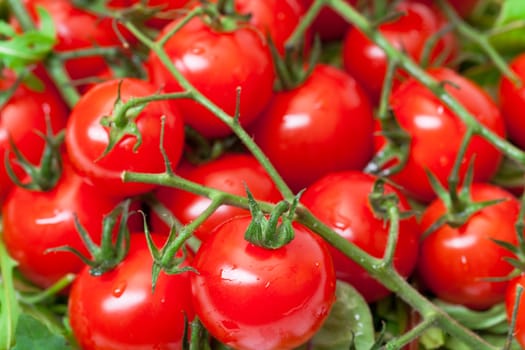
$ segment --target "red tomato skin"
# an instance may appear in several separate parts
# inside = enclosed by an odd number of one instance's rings
[[[255,140],[291,188],[297,191],[304,188],[327,173],[334,171],[354,169],[362,169],[373,156],[373,111],[367,96],[354,79],[340,69],[319,63],[304,83],[295,89],[276,93],[268,107],[250,129]]]
[[[193,265],[199,273],[191,276],[193,303],[196,314],[210,333],[219,340],[227,345],[240,350],[292,349],[307,341],[319,328],[327,316],[335,297],[335,276],[331,259],[324,242],[301,226],[294,224],[295,238],[288,244],[276,250],[269,250],[253,245],[244,239],[244,233],[251,220],[251,216],[233,218],[218,227],[210,239],[203,243],[196,255]]]
[[[250,14],[249,23],[261,31],[261,34],[270,36],[275,46],[281,54],[284,54],[284,47],[287,40],[299,24],[304,13],[304,9],[300,0],[267,0],[263,1],[257,0],[235,0],[235,7],[238,12],[242,14]],[[310,38],[307,33],[307,43]]]
[[[515,328],[513,334],[515,340],[520,344],[522,348],[525,348],[525,299],[523,291],[518,301],[517,299],[517,289],[520,285],[525,291],[525,275],[521,273],[521,275],[510,280],[505,295],[505,302],[507,317],[510,325],[512,319],[512,315],[517,301],[518,305]]]
[[[190,323],[195,314],[191,305],[191,288],[188,272],[168,276],[161,271],[153,294],[151,288],[151,278],[152,260],[143,232],[131,233],[130,251],[124,260],[113,269],[100,276],[91,276],[87,266],[80,272],[72,286],[68,304],[70,323],[75,337],[83,350],[144,350],[148,349],[171,350],[181,350],[185,315]],[[160,247],[163,243],[166,237],[153,234],[154,240]]]
[[[521,148],[525,149],[525,122],[522,113],[525,107],[525,88],[516,86],[507,77],[502,77],[498,90],[499,96],[499,102],[502,113],[504,117],[508,132],[509,139]],[[525,54],[521,54],[513,59],[509,64],[509,68],[523,81],[525,78]]]
[[[191,169],[185,172],[182,176],[187,179],[205,186],[242,196],[246,196],[246,185],[256,199],[274,203],[283,199],[275,185],[262,167],[252,155],[231,153],[224,155],[217,159]],[[196,219],[211,202],[209,198],[201,196],[185,191],[169,187],[161,187],[155,190],[156,198],[172,212],[175,217],[183,224],[187,224]],[[208,240],[214,228],[231,217],[239,215],[247,215],[249,211],[234,206],[222,205],[193,232],[202,241]],[[150,224],[154,232],[169,233],[169,228],[158,215],[152,214]]]
[[[301,202],[319,219],[348,241],[353,243],[373,256],[379,258],[383,256],[387,242],[389,226],[385,224],[384,220],[375,215],[368,198],[372,190],[376,177],[355,170],[329,174],[312,184],[304,193],[301,198]],[[360,266],[335,248],[330,246],[330,250],[338,279],[350,283],[359,291],[368,302],[374,302],[392,293],[372,277]],[[404,277],[410,276],[417,263],[420,231],[417,221],[412,217],[400,221],[398,241],[394,256],[394,265],[397,271]],[[405,211],[410,209],[405,197],[391,186],[386,184],[385,193],[396,193],[400,200],[400,210]]]
[[[33,164],[39,163],[45,143],[37,132],[46,133],[46,115],[49,115],[53,132],[56,133],[65,127],[69,112],[67,107],[46,77],[41,77],[46,87],[42,92],[32,90],[22,84],[10,98],[0,108],[0,203],[14,185],[7,173],[4,166],[6,151],[11,149],[9,137],[24,156]],[[4,79],[0,79],[0,90],[9,89],[16,79],[8,72],[4,72]],[[15,174],[20,178],[24,177],[24,171],[15,162],[11,161]],[[12,152],[9,159],[16,159]]]
[[[57,43],[54,49],[59,52],[68,52],[80,49],[86,49],[96,47],[121,47],[122,43],[114,29],[114,25],[111,18],[99,18],[95,15],[79,8],[75,7],[71,1],[67,0],[23,0],[35,20],[38,16],[36,10],[38,6],[42,7],[47,10],[55,24],[57,35]],[[77,79],[86,78],[94,75],[107,66],[104,58],[100,56],[90,56],[68,59],[65,63],[65,67],[72,79]],[[125,29],[122,25],[118,25],[118,29],[128,41],[134,39]]]
[[[54,188],[45,192],[32,191],[17,187],[12,190],[2,207],[3,229],[2,237],[8,252],[17,261],[19,269],[24,276],[37,285],[43,288],[48,287],[68,273],[77,273],[83,268],[84,264],[78,257],[69,252],[58,252],[46,253],[46,249],[68,246],[75,248],[87,256],[89,255],[74,223],[75,214],[81,223],[94,241],[99,243],[101,235],[101,225],[103,216],[109,213],[118,204],[116,200],[105,196],[83,178],[76,174],[66,160],[61,178]]]
[[[173,166],[176,166],[181,157],[184,141],[184,127],[182,118],[173,105],[165,101],[150,102],[135,119],[138,129],[142,136],[142,143],[135,152],[133,149],[136,143],[136,138],[132,136],[127,136],[120,140],[111,151],[102,157],[109,140],[109,130],[101,124],[101,118],[111,115],[120,84],[120,94],[122,101],[126,101],[130,98],[148,96],[156,93],[157,89],[145,81],[128,78],[121,80],[111,80],[97,85],[92,88],[81,98],[72,111],[67,124],[65,142],[68,153],[75,169],[108,194],[120,198],[147,192],[153,189],[156,185],[140,183],[124,183],[121,179],[121,175],[124,170],[143,172],[162,173],[165,169],[164,160],[160,151],[161,117],[165,117],[165,129],[164,148]]]
[[[436,197],[426,174],[425,169],[433,173],[442,184],[446,187],[447,180],[457,156],[460,144],[466,132],[466,127],[463,122],[433,95],[431,91],[421,85],[414,79],[409,79],[400,85],[392,94],[390,105],[399,125],[411,137],[408,159],[402,170],[391,176],[392,180],[398,184],[412,196],[420,201],[429,202]],[[446,91],[459,101],[479,122],[499,136],[504,137],[506,133],[503,119],[498,108],[489,95],[476,85],[448,68],[436,68],[428,71],[431,76],[439,81],[447,81],[452,84],[445,84]],[[489,180],[495,173],[502,159],[501,153],[493,146],[479,136],[473,136],[460,166],[460,178],[464,177],[470,160],[474,155],[474,182],[481,182]],[[376,139],[376,150],[380,149],[383,141],[382,136],[378,135]],[[451,85],[460,86],[460,90]]]
[[[334,41],[343,38],[350,25],[350,23],[329,7],[325,6],[320,12],[312,24],[312,31],[321,37],[321,39],[325,41]],[[313,4],[314,0],[301,0],[306,10]],[[359,2],[356,0],[345,0],[350,5],[354,6]]]
[[[217,32],[199,18],[195,18],[185,25],[165,43],[164,48],[171,61],[180,72],[196,89],[231,116],[235,115],[237,94],[236,89],[241,88],[240,116],[239,121],[242,126],[246,126],[253,122],[271,98],[275,76],[270,52],[268,46],[259,32],[250,27],[242,27],[231,32]],[[179,99],[174,102],[182,113],[186,123],[208,138],[224,137],[232,133],[231,129],[207,109],[191,99]],[[152,83],[168,92],[182,91],[182,88],[160,61],[158,56],[151,54],[147,65]],[[161,37],[179,23],[177,19],[166,26],[159,36]]]
[[[417,61],[421,59],[426,45],[430,37],[441,29],[446,23],[437,10],[418,2],[403,1],[397,5],[395,9],[405,14],[394,21],[384,23],[379,26],[380,33],[393,45]],[[388,59],[384,51],[375,44],[356,28],[351,28],[345,36],[343,43],[343,61],[345,69],[350,74],[363,86],[374,102],[379,100],[387,69]],[[444,54],[447,62],[456,55],[458,43],[452,33],[446,33],[436,44],[430,56],[430,63],[434,62]]]
[[[446,225],[429,234],[421,243],[421,250],[418,265],[418,273],[424,285],[432,292],[440,298],[449,302],[463,305],[473,309],[486,309],[499,302],[503,301],[508,282],[492,282],[483,279],[494,277],[504,277],[512,271],[512,266],[503,259],[514,255],[491,240],[496,239],[517,245],[517,237],[514,225],[519,213],[519,201],[507,191],[490,184],[478,183],[472,185],[471,192],[473,201],[478,202],[497,199],[505,199],[501,203],[484,208],[472,216],[465,224],[458,228],[454,228]],[[421,220],[421,227],[424,232],[446,212],[442,201],[438,199],[429,205],[425,211]]]

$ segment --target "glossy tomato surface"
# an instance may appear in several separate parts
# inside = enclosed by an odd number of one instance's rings
[[[522,148],[525,148],[525,119],[522,112],[525,108],[525,87],[516,86],[512,81],[505,77],[502,77],[499,87],[499,100],[502,113],[504,117],[510,139],[517,145]],[[523,82],[525,78],[525,54],[522,54],[513,59],[509,66]]]
[[[502,282],[489,281],[488,278],[501,278],[509,274],[514,269],[505,259],[514,256],[511,252],[495,243],[494,239],[517,245],[517,236],[514,225],[518,217],[519,209],[519,201],[508,192],[493,185],[479,183],[472,186],[471,191],[472,201],[477,202],[500,199],[504,201],[497,204],[489,206],[475,213],[461,227],[442,226],[430,234],[422,241],[420,258],[418,264],[419,275],[424,284],[429,290],[442,299],[452,303],[461,304],[474,309],[486,309],[503,300],[507,284],[506,280]],[[421,222],[421,228],[425,231],[447,212],[442,201],[438,199],[430,204],[424,212]]]
[[[182,176],[189,180],[199,184],[237,195],[246,196],[246,186],[256,199],[275,203],[282,199],[275,185],[262,167],[252,155],[228,153],[217,159],[185,171]],[[196,219],[211,203],[211,199],[185,191],[169,187],[161,187],[155,191],[155,195],[165,207],[169,209],[176,218],[183,224],[187,224]],[[202,241],[207,240],[211,235],[214,228],[223,222],[234,216],[248,214],[248,210],[228,205],[222,205],[193,232]],[[153,214],[150,221],[153,231],[169,233],[169,228],[158,215]]]
[[[297,191],[302,189],[329,172],[341,170],[360,169],[366,165],[373,153],[373,111],[368,98],[357,82],[342,70],[327,65],[319,64],[301,85],[289,91],[278,92],[255,124],[250,128],[255,140],[291,188]]]
[[[275,76],[270,51],[265,39],[260,33],[249,26],[243,25],[232,31],[221,31],[213,29],[202,18],[198,17],[193,19],[169,38],[163,47],[171,61],[179,71],[196,89],[231,116],[236,112],[237,88],[241,88],[239,121],[244,127],[254,121],[271,97]],[[230,128],[203,106],[190,99],[179,99],[174,102],[180,109],[186,123],[206,137],[213,138],[226,136],[232,133]],[[182,91],[183,89],[171,74],[163,65],[157,56],[152,54],[149,59],[148,66],[152,83],[168,92]],[[159,39],[179,23],[176,19],[160,33]]]
[[[327,316],[335,297],[335,276],[329,252],[324,243],[315,235],[298,225],[294,225],[295,237],[289,244],[277,249],[267,249],[256,246],[244,239],[244,234],[251,220],[251,216],[233,218],[217,228],[212,237],[201,246],[195,257],[193,266],[199,273],[191,275],[191,281],[195,311],[202,323],[211,334],[225,344],[239,350],[292,349],[307,341],[319,328]]]
[[[17,261],[19,269],[25,277],[40,287],[48,287],[67,273],[77,273],[83,268],[84,264],[78,257],[69,252],[47,252],[48,249],[69,246],[76,249],[85,255],[89,256],[86,247],[77,230],[74,220],[76,215],[79,221],[95,242],[100,243],[102,221],[103,217],[115,208],[119,202],[113,198],[109,198],[74,172],[70,165],[66,162],[61,178],[54,188],[45,192],[27,190],[19,187],[14,188],[6,200],[2,208],[3,230],[2,238],[10,255]]]
[[[249,23],[256,27],[264,36],[269,35],[273,43],[282,55],[284,53],[284,46],[286,41],[300,22],[304,13],[304,9],[300,0],[267,0],[263,1],[257,0],[235,0],[235,9],[242,14],[250,14]]]
[[[122,80],[111,80],[97,85],[84,94],[71,113],[67,125],[65,142],[68,153],[74,168],[81,174],[89,178],[95,185],[109,194],[118,197],[123,197],[143,193],[153,189],[155,185],[140,183],[124,183],[121,178],[123,170],[160,173],[166,170],[160,148],[160,138],[162,126],[161,116],[165,119],[164,128],[165,136],[163,146],[169,159],[175,168],[181,156],[184,143],[184,127],[182,118],[173,105],[165,101],[150,102],[134,116],[131,114],[127,116],[134,121],[141,135],[142,141],[135,151],[138,140],[135,136],[129,134],[120,139],[108,153],[104,155],[105,150],[109,142],[109,127],[102,126],[101,121],[103,117],[111,116],[118,96],[123,103],[130,99],[152,95],[158,91],[155,87],[146,82],[130,78],[126,78]]]
[[[407,161],[400,172],[390,177],[412,196],[427,203],[436,197],[428,179],[426,171],[430,171],[443,185],[447,186],[447,180],[458,154],[462,140],[465,135],[467,128],[460,118],[435,97],[431,91],[420,84],[414,79],[409,79],[392,92],[390,104],[393,114],[400,126],[411,139]],[[446,82],[445,89],[453,97],[480,123],[503,138],[506,133],[503,118],[497,106],[489,95],[478,86],[450,69],[444,68],[438,68],[427,71],[433,78],[441,82]],[[474,157],[474,181],[480,182],[488,180],[494,175],[502,159],[502,155],[496,148],[479,136],[473,136],[461,161],[460,180],[464,177],[470,160]],[[382,146],[382,137],[378,133],[376,145],[378,149]]]
[[[130,250],[125,259],[113,269],[99,276],[91,275],[87,266],[80,272],[73,284],[68,304],[69,317],[72,330],[82,349],[87,350],[145,350],[149,349],[170,350],[182,350],[182,342],[186,318],[190,323],[194,316],[191,304],[190,272],[168,275],[161,272],[154,291],[152,291],[152,259],[143,233],[136,232],[131,234]],[[166,237],[153,234],[154,242],[161,247]]]
[[[49,118],[53,132],[57,133],[65,127],[69,111],[56,90],[46,77],[41,77],[44,86],[42,91],[33,89],[23,84],[19,85],[12,95],[0,108],[0,202],[14,185],[5,169],[5,162],[6,152],[12,150],[9,139],[13,140],[13,143],[29,162],[35,164],[39,163],[45,143],[39,133],[46,134],[46,118]],[[12,72],[4,71],[0,81],[0,90],[7,90],[11,88],[16,80]],[[13,160],[15,155],[11,152],[9,156],[13,168],[17,177],[24,178],[24,172]]]
[[[392,45],[401,50],[418,62],[422,59],[430,37],[443,28],[447,23],[437,9],[415,1],[401,1],[390,11],[399,11],[402,15],[392,20],[381,24],[378,28],[380,32]],[[361,84],[374,101],[379,100],[387,69],[388,61],[385,52],[356,28],[351,28],[344,38],[343,51],[343,61],[345,69]],[[447,33],[440,38],[431,51],[429,57],[430,63],[450,60],[457,52],[457,41],[452,33]]]
[[[372,191],[376,178],[371,175],[356,171],[348,171],[329,174],[312,184],[304,193],[301,198],[301,202],[319,219],[340,235],[373,256],[379,258],[383,257],[388,238],[389,225],[382,218],[375,214],[369,200],[369,195]],[[356,263],[335,248],[330,246],[330,250],[334,261],[337,278],[353,285],[364,297],[369,302],[376,301],[388,295],[390,291],[383,286]],[[393,265],[401,275],[406,277],[410,276],[416,265],[418,250],[420,231],[417,221],[412,217],[400,221],[398,241],[394,255]],[[405,198],[391,186],[385,185],[385,193],[396,193],[400,201],[400,211],[411,210]]]

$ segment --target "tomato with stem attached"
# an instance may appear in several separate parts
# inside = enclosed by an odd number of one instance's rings
[[[77,230],[75,222],[75,216],[96,243],[101,239],[103,217],[117,206],[118,200],[108,197],[102,192],[76,173],[66,159],[61,177],[55,187],[47,191],[33,191],[18,187],[14,188],[3,205],[2,210],[3,229],[2,238],[9,253],[17,262],[19,269],[24,276],[33,283],[43,288],[48,287],[68,273],[76,273],[80,271],[84,264],[78,257],[69,252],[48,250],[65,246],[74,248],[87,255],[87,250]]]
[[[0,107],[0,201],[4,199],[14,185],[8,174],[4,165],[7,156],[16,176],[20,178],[24,176],[24,171],[14,160],[15,156],[10,141],[30,163],[37,165],[40,160],[45,143],[41,135],[46,135],[48,121],[54,134],[66,127],[66,122],[69,112],[67,107],[50,81],[38,67],[34,73],[41,81],[42,87],[31,87],[23,82],[15,88],[12,94]],[[18,81],[11,71],[4,70],[0,79],[0,90],[8,92]]]
[[[389,236],[389,224],[380,216],[374,212],[369,196],[373,189],[377,177],[357,171],[347,171],[328,174],[308,187],[301,198],[301,202],[321,221],[347,240],[353,243],[374,257],[379,258],[383,257]],[[337,278],[353,285],[363,296],[369,302],[376,301],[390,294],[388,290],[372,277],[360,266],[335,248],[331,247],[331,252],[335,267]],[[404,277],[410,276],[416,265],[419,248],[420,228],[414,217],[410,217],[400,220],[397,243],[393,259],[394,268]],[[409,211],[410,207],[405,197],[392,186],[385,184],[385,194],[396,194],[399,199],[399,211]]]
[[[417,61],[422,60],[427,54],[427,65],[438,64],[450,61],[457,53],[458,42],[452,33],[439,33],[447,25],[439,12],[427,5],[413,1],[401,1],[390,11],[399,11],[400,16],[380,24],[377,29],[390,43]],[[344,38],[342,51],[344,67],[365,89],[374,101],[379,101],[387,69],[388,61],[387,55],[363,33],[355,28],[351,28]],[[432,36],[438,36],[435,42],[431,41]]]
[[[186,171],[182,175],[185,179],[213,188],[233,194],[246,196],[246,187],[256,199],[269,202],[277,202],[282,199],[280,193],[266,172],[252,155],[237,153],[226,153],[219,158],[194,167]],[[190,192],[170,187],[161,187],[154,192],[158,200],[183,224],[188,224],[196,218],[211,204],[212,200],[206,197],[200,196]],[[246,210],[238,207],[227,205],[222,205],[193,232],[201,241],[208,240],[214,227],[234,216],[247,214]],[[150,221],[153,231],[169,233],[169,228],[159,216],[154,213]]]
[[[495,200],[502,200],[499,203],[487,206],[477,211],[459,226],[444,224],[428,234],[422,241],[420,248],[421,252],[418,264],[418,274],[425,287],[440,298],[451,303],[461,304],[474,309],[486,309],[503,300],[508,281],[497,281],[493,279],[503,279],[512,272],[513,266],[505,260],[515,255],[495,241],[501,241],[514,245],[518,244],[515,223],[518,218],[520,203],[512,194],[497,186],[485,183],[474,183],[470,189],[472,203]],[[435,199],[425,210],[421,219],[421,229],[425,232],[448,212],[442,199]]]
[[[253,217],[249,215],[242,217],[235,217],[216,228],[210,238],[203,243],[196,255],[192,266],[199,272],[191,276],[191,281],[195,311],[202,323],[211,334],[223,343],[236,349],[249,350],[291,349],[304,343],[313,336],[326,318],[334,301],[335,285],[335,276],[329,252],[323,241],[302,226],[294,223],[293,228],[295,236],[291,242],[277,249],[263,248],[245,240],[245,233]]]
[[[234,25],[233,29],[220,27],[216,28],[209,24],[205,17],[196,17],[188,22],[167,40],[163,46],[164,51],[178,71],[201,93],[229,115],[233,117],[239,107],[238,121],[244,127],[253,122],[272,96],[275,75],[270,50],[264,37],[261,33],[242,23]],[[180,110],[186,123],[207,138],[217,138],[232,134],[232,130],[204,106],[191,99],[180,99],[173,102]],[[152,53],[148,60],[151,83],[167,92],[184,91],[182,87],[163,64],[158,56]],[[175,20],[166,26],[159,36],[159,41],[179,24],[179,20]]]
[[[161,272],[152,291],[152,269],[153,261],[143,232],[133,232],[130,236],[129,251],[123,261],[114,268],[99,276],[91,275],[87,266],[80,272],[73,284],[68,302],[69,319],[72,331],[82,349],[87,350],[138,350],[155,349],[178,350],[182,348],[185,326],[185,322],[191,322],[194,316],[191,298],[190,277],[191,271],[170,275]],[[165,243],[166,236],[152,233],[153,241],[159,246]],[[180,267],[188,266],[191,258],[187,258]]]
[[[153,189],[156,185],[141,183],[124,183],[120,177],[124,170],[160,173],[165,170],[165,160],[161,151],[162,146],[171,165],[175,168],[181,156],[184,143],[184,126],[182,118],[173,105],[166,101],[149,101],[126,110],[121,109],[127,101],[154,95],[158,92],[156,88],[147,82],[131,78],[112,80],[95,85],[83,95],[72,111],[67,124],[65,142],[69,156],[74,167],[79,173],[88,178],[98,187],[110,195],[122,198],[147,192]],[[163,131],[164,137],[161,145],[161,135]]]
[[[427,177],[427,171],[431,172],[441,184],[446,185],[461,148],[463,140],[467,133],[467,125],[429,90],[414,78],[410,78],[397,87],[392,93],[390,103],[392,113],[401,129],[408,137],[409,144],[406,162],[400,171],[391,175],[390,179],[397,183],[411,196],[423,202],[428,202],[434,199],[436,195]],[[443,85],[446,91],[460,103],[474,118],[474,122],[479,123],[501,137],[505,137],[506,131],[503,118],[497,106],[490,95],[473,82],[448,68],[441,67],[427,70],[428,74]],[[502,153],[481,136],[475,134],[470,140],[463,156],[460,161],[459,179],[463,179],[471,159],[474,158],[473,164],[474,182],[488,181],[496,172],[502,159]],[[378,130],[376,141],[376,150],[380,151],[385,143],[381,133],[388,133],[390,130]],[[386,167],[392,166],[389,162]]]

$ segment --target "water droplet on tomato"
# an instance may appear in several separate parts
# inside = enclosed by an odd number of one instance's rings
[[[191,49],[191,53],[196,55],[200,55],[204,53],[205,49],[199,46],[195,46]]]
[[[113,290],[113,296],[117,298],[119,298],[124,292],[127,286],[126,282],[124,281],[120,281]]]

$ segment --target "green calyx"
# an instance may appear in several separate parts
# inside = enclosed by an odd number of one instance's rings
[[[101,124],[105,127],[109,129],[109,140],[106,148],[102,154],[97,160],[102,158],[107,155],[120,140],[127,136],[132,136],[136,138],[136,142],[133,149],[135,153],[142,143],[142,136],[135,121],[139,115],[148,104],[140,99],[131,99],[125,102],[121,98],[121,89],[122,81],[121,81],[118,88],[117,98],[113,108],[113,112],[111,116],[106,116],[101,119]]]
[[[201,2],[204,12],[203,21],[216,31],[219,32],[233,32],[240,28],[245,27],[249,24],[250,15],[241,14],[236,11],[233,0],[218,0],[217,3],[201,0]]]
[[[299,202],[301,192],[295,196],[291,204],[284,200],[278,203],[269,215],[266,215],[261,209],[248,188],[246,188],[252,220],[245,233],[245,239],[251,243],[257,246],[268,249],[279,249],[293,240],[295,234],[292,224],[296,208]]]
[[[424,238],[444,225],[448,225],[455,228],[461,227],[476,213],[485,208],[502,202],[505,199],[497,199],[478,202],[473,202],[471,197],[470,190],[473,180],[474,160],[472,157],[462,186],[458,191],[454,185],[448,190],[441,185],[435,175],[427,170],[427,175],[431,184],[439,198],[442,200],[447,210],[442,216],[423,233]]]
[[[85,244],[91,256],[91,258],[85,256],[75,248],[68,246],[59,247],[47,250],[50,252],[61,251],[67,251],[76,255],[86,264],[90,267],[90,273],[95,276],[99,276],[117,266],[125,257],[129,251],[130,239],[130,234],[127,225],[129,214],[130,198],[121,203],[108,214],[104,218],[102,224],[102,237],[100,245],[97,245],[92,239],[90,235],[75,216],[75,222],[77,230]],[[115,228],[118,223],[116,238],[114,239]]]
[[[39,191],[46,191],[52,189],[60,179],[62,172],[62,161],[61,146],[64,140],[65,134],[64,129],[54,135],[49,116],[46,116],[46,134],[36,131],[37,135],[44,139],[45,144],[39,165],[34,165],[23,155],[15,144],[10,136],[9,140],[11,151],[7,151],[7,155],[4,159],[4,164],[7,173],[13,182],[18,186],[28,190]],[[24,182],[19,179],[15,173],[9,156],[10,152],[14,154],[16,163],[21,166],[30,179],[28,182]]]

